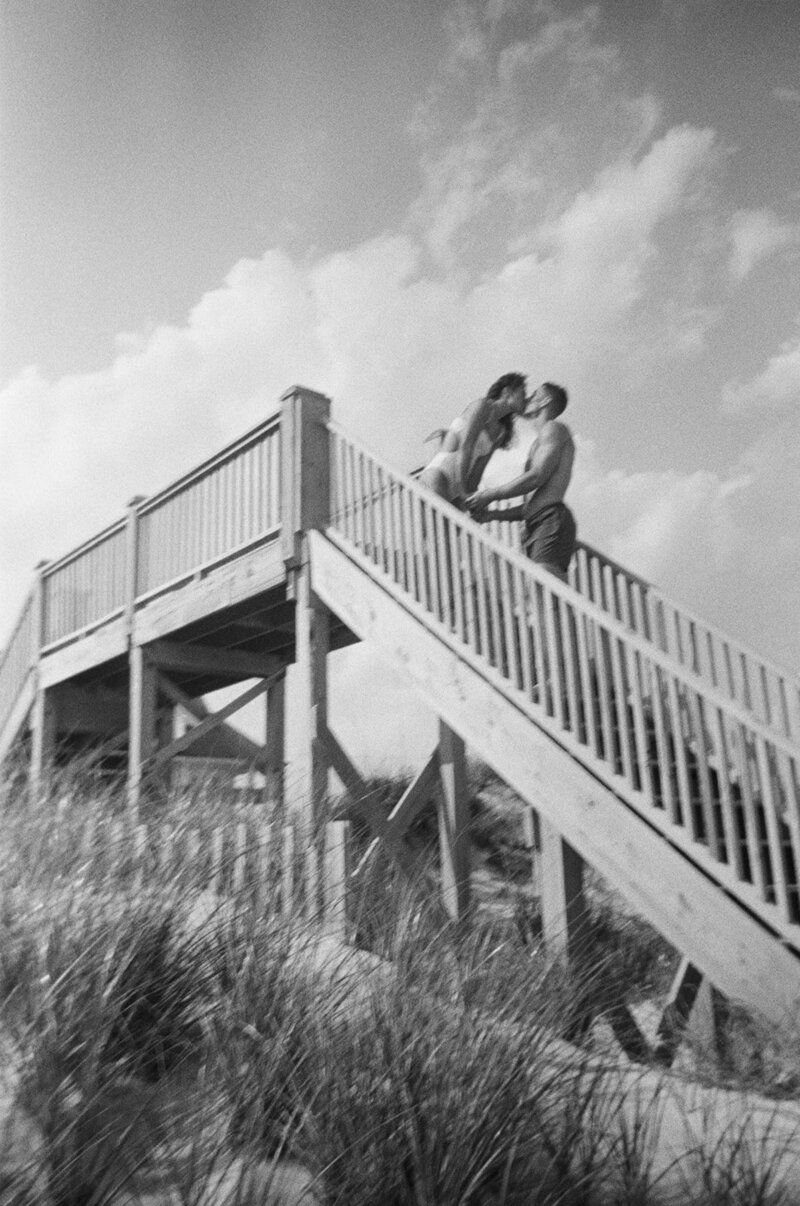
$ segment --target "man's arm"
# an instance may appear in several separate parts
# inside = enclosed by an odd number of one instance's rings
[[[494,521],[515,521],[523,519],[524,505],[520,504],[507,508],[490,508],[472,511],[472,518],[481,523],[488,523]]]
[[[469,510],[483,510],[492,502],[528,495],[546,484],[559,464],[561,453],[567,436],[566,428],[554,422],[546,427],[535,443],[529,464],[524,473],[504,485],[476,492],[466,498],[466,505]]]

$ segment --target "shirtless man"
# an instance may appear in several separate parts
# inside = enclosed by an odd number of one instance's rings
[[[575,546],[576,526],[572,513],[563,500],[571,477],[575,448],[570,429],[557,418],[567,406],[567,391],[560,386],[546,382],[534,390],[524,415],[533,419],[537,436],[530,449],[523,474],[502,486],[471,493],[465,501],[466,507],[479,522],[523,520],[525,525],[524,550],[530,558],[564,581]],[[524,496],[523,504],[506,509],[487,509],[491,502]]]
[[[506,447],[511,438],[514,417],[522,414],[526,405],[525,391],[526,379],[521,373],[507,373],[495,382],[484,397],[474,402],[455,420],[444,434],[440,448],[418,477],[419,482],[460,509],[464,508],[465,497],[477,489],[488,461],[496,449]]]

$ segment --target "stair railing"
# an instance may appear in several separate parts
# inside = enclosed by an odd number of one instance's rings
[[[35,601],[33,591],[28,597],[22,609],[5,647],[0,653],[0,735],[11,714],[34,664],[38,650]]]
[[[800,679],[767,660],[667,596],[651,583],[585,542],[579,540],[569,576],[572,587],[645,640],[651,642],[758,718],[765,726],[796,742],[800,742]],[[487,526],[493,535],[505,545],[522,553],[521,525],[497,522]]]
[[[630,613],[615,614],[606,595],[601,603],[555,578],[407,476],[396,472],[332,423],[331,428],[332,488],[330,538],[353,555],[422,621],[527,712],[533,721],[784,939],[800,947],[800,745],[731,696],[724,681],[711,681],[652,638],[632,601]]]
[[[768,727],[800,743],[800,680],[667,597],[656,587],[585,543],[580,543],[573,566],[572,579],[575,588],[678,661],[738,703]]]

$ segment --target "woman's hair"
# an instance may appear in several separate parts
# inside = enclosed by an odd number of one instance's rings
[[[500,438],[495,444],[495,449],[504,449],[508,448],[512,441],[514,434],[514,416],[511,412],[500,419],[499,423],[503,433]]]
[[[492,384],[486,394],[486,398],[491,401],[496,401],[506,389],[511,389],[520,388],[525,389],[527,381],[526,377],[522,374],[517,372],[511,372],[505,374]]]

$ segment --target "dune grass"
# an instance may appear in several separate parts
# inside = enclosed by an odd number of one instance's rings
[[[600,885],[595,892],[599,959],[581,979],[550,961],[536,938],[535,920],[479,914],[468,928],[447,923],[428,887],[435,860],[422,821],[416,838],[431,860],[415,884],[404,883],[379,856],[369,864],[350,901],[351,931],[375,954],[356,991],[320,972],[317,928],[271,891],[225,879],[221,896],[208,892],[208,863],[136,866],[126,854],[123,799],[97,776],[68,774],[41,799],[31,801],[19,779],[9,778],[2,788],[0,858],[0,1023],[19,1054],[18,1104],[34,1119],[45,1141],[26,1170],[0,1181],[0,1202],[13,1206],[48,1200],[56,1206],[100,1206],[144,1200],[168,1182],[182,1203],[266,1201],[269,1181],[295,1160],[313,1177],[316,1200],[328,1206],[593,1206],[608,1202],[645,1206],[661,1199],[653,1145],[659,1122],[659,1094],[622,1122],[623,1079],[591,1049],[569,1049],[559,1041],[588,995],[648,984],[662,973],[647,933],[617,912]],[[756,1206],[781,1203],[775,1148],[762,1149],[743,1121],[741,1133],[711,1139],[684,1202]],[[177,834],[191,826],[235,825],[258,808],[201,795],[171,800],[148,820]],[[508,824],[497,847],[515,864],[513,825]]]

